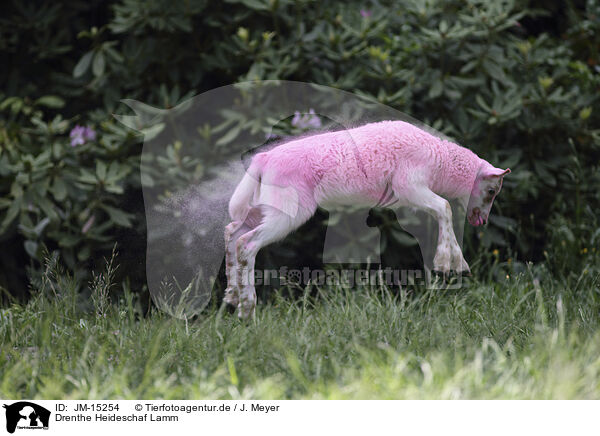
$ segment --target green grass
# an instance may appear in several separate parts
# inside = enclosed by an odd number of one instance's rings
[[[157,398],[180,399],[261,398],[363,399],[378,398],[600,398],[600,309],[599,268],[590,266],[579,275],[559,280],[550,276],[542,265],[501,283],[472,283],[459,291],[419,291],[395,295],[385,289],[369,287],[352,290],[322,289],[294,300],[274,296],[270,303],[258,305],[256,320],[245,324],[226,311],[214,309],[187,323],[156,311],[149,316],[140,316],[139,304],[131,293],[112,294],[112,304],[105,305],[110,273],[96,279],[93,300],[76,296],[74,284],[57,273],[48,273],[30,303],[2,308],[0,319],[0,397],[46,399]]]

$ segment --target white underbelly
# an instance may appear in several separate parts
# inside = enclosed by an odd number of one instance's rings
[[[348,192],[345,190],[341,189],[332,192],[330,191],[326,193],[316,193],[316,199],[319,206],[325,209],[341,206],[351,206],[368,208],[379,207],[387,207],[396,201],[390,189],[389,193],[382,188],[380,193]]]

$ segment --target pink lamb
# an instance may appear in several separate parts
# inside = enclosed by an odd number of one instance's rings
[[[440,139],[408,123],[399,121],[383,121],[348,130],[325,133],[287,142],[269,151],[255,155],[247,172],[233,194],[229,204],[229,211],[232,221],[225,229],[227,287],[224,302],[238,307],[239,318],[253,317],[256,301],[254,282],[254,258],[262,247],[282,239],[309,219],[319,206],[326,207],[333,204],[362,204],[368,207],[379,205],[407,206],[426,211],[439,222],[439,237],[433,264],[435,270],[445,273],[452,271],[469,273],[469,267],[463,256],[452,227],[452,211],[448,199],[469,197],[467,216],[469,223],[477,227],[486,223],[495,197],[501,189],[503,177],[511,171],[496,168],[467,149],[445,140]],[[394,196],[382,201],[390,186]]]

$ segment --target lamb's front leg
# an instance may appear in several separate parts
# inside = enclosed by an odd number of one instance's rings
[[[463,256],[462,252],[456,238],[452,224],[452,211],[449,202],[441,197],[437,197],[441,199],[440,205],[435,214],[439,226],[438,237],[438,242],[433,262],[433,270],[447,274],[451,271],[455,271],[458,273],[470,273],[469,267]]]
[[[432,191],[423,183],[414,183],[414,179],[409,183],[405,177],[398,180],[394,180],[392,185],[396,196],[401,202],[401,203],[427,212],[431,215],[438,221],[439,229],[436,251],[433,261],[433,269],[446,274],[452,270],[461,273],[468,273],[470,270],[456,239],[452,225],[452,211],[449,202]]]

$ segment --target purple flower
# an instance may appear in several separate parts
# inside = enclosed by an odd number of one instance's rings
[[[309,118],[307,122],[308,126],[313,128],[317,128],[321,127],[322,124],[320,118],[316,115],[314,110],[312,108],[309,110],[309,114],[308,116]]]
[[[302,118],[299,112],[300,111],[295,111],[294,116],[291,122],[292,126],[296,126],[300,123]]]
[[[70,134],[71,142],[71,146],[82,145],[85,143],[84,134],[85,128],[81,126],[77,125],[71,130]]]
[[[71,130],[70,134],[71,142],[71,146],[83,145],[88,141],[93,141],[96,137],[96,133],[93,129],[89,127],[85,127],[77,125]]]
[[[316,115],[315,110],[311,108],[308,114],[301,115],[300,112],[296,111],[293,118],[291,122],[292,126],[302,129],[314,128],[313,129],[321,127],[322,124],[320,118]]]
[[[86,127],[84,131],[84,138],[88,141],[92,141],[96,139],[96,131],[89,127]]]
[[[360,13],[363,18],[367,18],[371,17],[372,13],[370,10],[361,9],[360,12]]]

